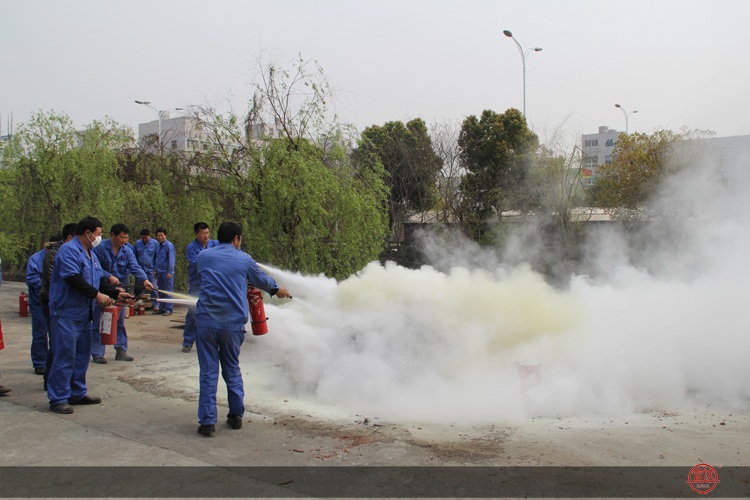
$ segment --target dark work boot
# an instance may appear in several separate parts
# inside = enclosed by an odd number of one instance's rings
[[[228,424],[234,429],[240,429],[242,426],[242,416],[237,414],[231,414],[227,416],[227,424]]]
[[[68,403],[64,402],[52,406],[50,407],[51,411],[58,413],[65,414],[70,414],[74,413],[74,410]]]
[[[124,361],[132,361],[135,359],[131,356],[127,355],[126,350],[122,348],[116,348],[116,355],[115,360]]]
[[[215,425],[212,424],[206,425],[201,424],[198,429],[197,431],[198,433],[208,437],[212,436],[212,435],[215,431]]]

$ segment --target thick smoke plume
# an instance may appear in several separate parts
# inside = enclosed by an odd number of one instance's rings
[[[469,242],[446,244],[444,239],[425,238],[425,253],[434,259],[433,265],[414,270],[374,263],[341,283],[322,277],[308,277],[272,269],[267,270],[294,294],[296,299],[279,307],[267,305],[273,331],[264,341],[265,348],[285,352],[288,369],[301,391],[313,391],[319,399],[387,419],[435,422],[493,423],[539,415],[554,416],[604,413],[614,415],[640,411],[694,408],[706,404],[747,407],[750,397],[749,329],[750,235],[746,204],[736,189],[727,189],[708,169],[696,169],[672,180],[663,203],[679,202],[691,206],[689,216],[646,224],[639,235],[637,246],[615,227],[598,233],[587,250],[589,274],[571,275],[566,287],[551,286],[527,265],[504,266],[495,251],[484,250]]]

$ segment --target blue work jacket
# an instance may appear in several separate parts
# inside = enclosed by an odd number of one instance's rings
[[[166,240],[163,244],[158,244],[158,240],[157,242],[158,246],[155,260],[155,270],[159,273],[166,273],[174,275],[175,259],[176,259],[174,246],[170,241]]]
[[[255,286],[273,295],[280,289],[275,281],[258,268],[257,263],[247,254],[234,248],[233,244],[225,243],[199,253],[197,266],[201,282],[201,287],[196,308],[196,325],[226,330],[237,330],[244,331],[249,315],[247,295],[248,287],[248,280]]]
[[[95,300],[87,298],[68,284],[65,279],[80,273],[87,283],[99,291],[99,285],[102,274],[101,266],[95,253],[91,252],[91,258],[78,238],[75,236],[72,240],[62,245],[56,254],[50,283],[49,300],[50,314],[77,321],[88,321],[93,311]]]
[[[188,282],[191,287],[199,287],[201,283],[197,268],[197,263],[198,255],[204,250],[218,246],[219,244],[218,240],[208,240],[206,248],[204,248],[195,238],[187,247],[186,252],[186,256],[188,263]]]
[[[34,254],[28,259],[27,264],[26,284],[30,288],[40,291],[42,286],[42,281],[41,281],[43,266],[43,260],[46,249],[42,249],[42,250]]]
[[[113,275],[123,283],[127,281],[129,274],[133,274],[139,282],[149,278],[138,264],[132,247],[128,245],[121,246],[116,257],[113,249],[111,239],[105,239],[98,246],[92,249],[94,253],[99,259],[102,269],[102,274],[106,279]]]
[[[141,239],[137,240],[135,244],[135,250],[137,261],[143,270],[150,275],[154,272],[156,255],[159,245],[158,241],[151,237],[145,245]]]

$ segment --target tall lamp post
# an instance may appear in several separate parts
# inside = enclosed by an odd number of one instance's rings
[[[184,109],[182,107],[172,108],[170,109],[157,111],[157,109],[151,105],[151,101],[145,101],[135,100],[135,103],[149,107],[152,111],[156,114],[158,122],[158,140],[159,152],[161,153],[162,149],[161,132],[161,124],[163,113],[170,111],[180,111]]]
[[[526,61],[527,57],[530,52],[538,52],[542,50],[542,48],[538,47],[527,49],[525,52],[520,44],[513,36],[512,32],[508,30],[504,30],[503,33],[506,36],[513,39],[517,46],[522,59],[523,71],[523,114],[525,119],[526,113]]]
[[[626,111],[621,105],[615,103],[615,107],[621,109],[625,116],[626,122],[626,134],[630,133],[629,132],[629,115]],[[638,113],[638,111],[636,110],[631,113],[633,114]]]

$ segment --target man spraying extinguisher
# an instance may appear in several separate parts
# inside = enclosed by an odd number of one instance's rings
[[[263,272],[249,255],[241,251],[242,226],[235,222],[225,222],[220,225],[217,234],[219,245],[202,251],[198,256],[197,265],[201,286],[196,307],[196,346],[200,369],[200,390],[198,415],[200,423],[198,430],[200,434],[209,436],[214,432],[217,419],[216,392],[220,367],[227,388],[229,407],[227,422],[233,429],[241,429],[244,412],[244,388],[239,363],[240,348],[245,336],[245,327],[250,316],[247,297],[249,281],[259,288],[280,298],[291,297],[286,288],[280,286]]]
[[[48,380],[47,391],[51,410],[56,413],[69,414],[75,412],[71,405],[88,405],[101,403],[101,398],[88,395],[86,375],[89,363],[93,325],[93,311],[96,304],[103,307],[111,304],[113,298],[121,300],[132,299],[132,295],[123,292],[112,285],[102,275],[100,262],[91,250],[101,242],[102,224],[97,218],[86,217],[77,224],[75,238],[61,246],[55,258],[49,289],[51,328],[51,339],[53,347],[53,358]]]

